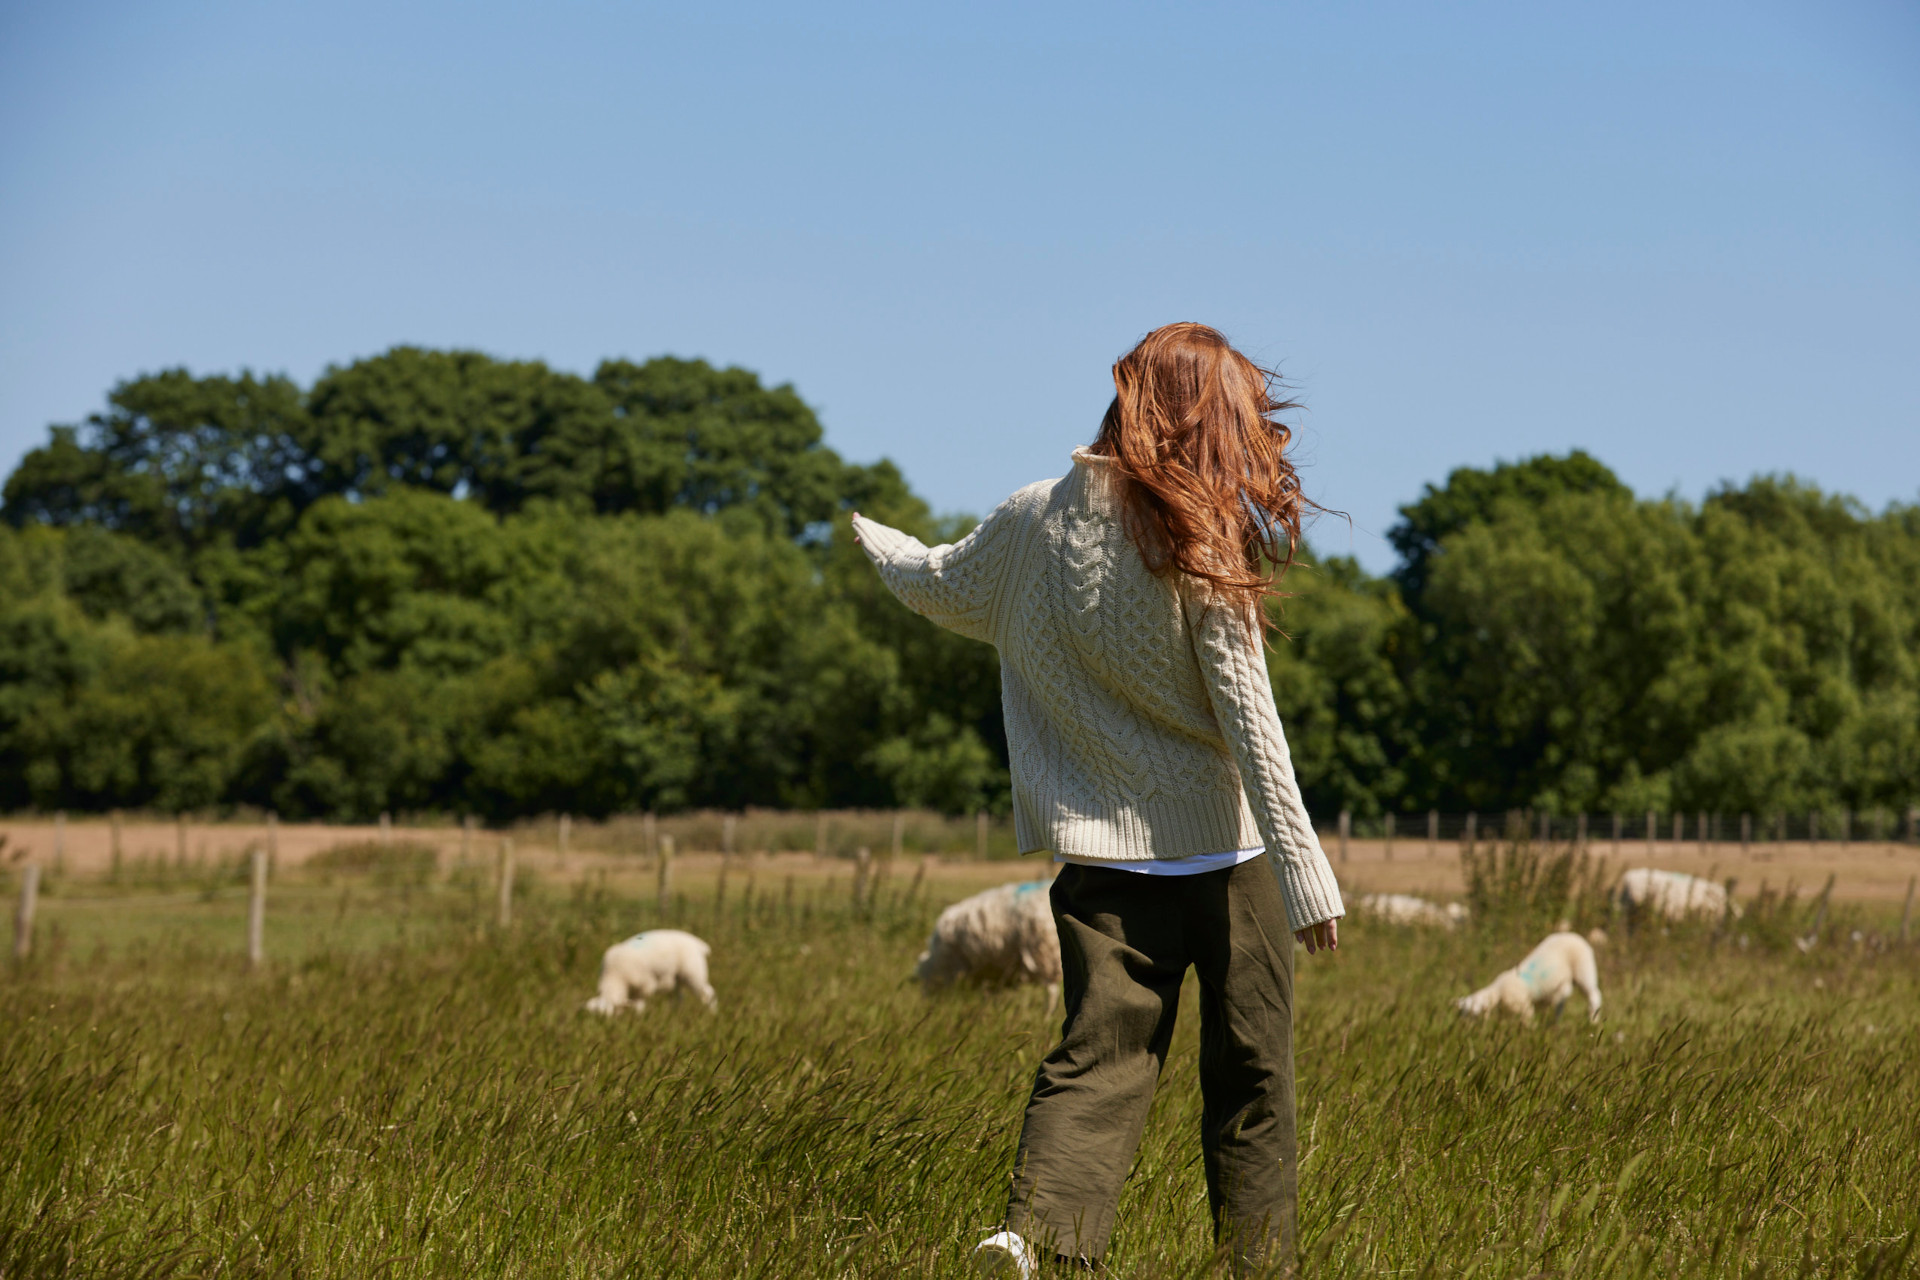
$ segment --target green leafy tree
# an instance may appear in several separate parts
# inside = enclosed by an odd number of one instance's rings
[[[1515,463],[1499,463],[1491,470],[1463,467],[1451,472],[1444,486],[1427,485],[1421,499],[1400,509],[1401,519],[1386,536],[1402,560],[1394,576],[1418,611],[1434,560],[1447,536],[1474,525],[1493,521],[1503,506],[1514,503],[1537,506],[1565,493],[1588,493],[1630,498],[1632,493],[1610,470],[1584,451],[1575,450],[1564,457],[1542,455]]]
[[[309,461],[301,446],[309,430],[304,400],[296,385],[283,377],[194,377],[184,370],[172,370],[123,382],[110,393],[108,409],[79,426],[55,426],[48,444],[28,453],[0,491],[0,512],[11,524],[87,525],[119,531],[181,552],[223,539],[253,544],[283,530],[296,512]]]

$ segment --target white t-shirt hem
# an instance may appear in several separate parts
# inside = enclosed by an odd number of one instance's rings
[[[1234,867],[1264,853],[1264,846],[1199,854],[1177,859],[1163,859],[1112,861],[1060,854],[1054,854],[1054,862],[1132,872],[1145,875],[1178,876],[1201,874]]]

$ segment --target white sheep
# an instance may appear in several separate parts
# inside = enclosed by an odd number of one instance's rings
[[[1501,973],[1482,989],[1454,1001],[1455,1006],[1465,1015],[1482,1016],[1498,1008],[1531,1021],[1535,1004],[1553,1004],[1556,1016],[1576,986],[1587,1001],[1590,1021],[1598,1021],[1602,1004],[1593,949],[1586,939],[1570,931],[1550,934],[1517,966]]]
[[[1416,896],[1401,894],[1367,894],[1358,899],[1360,909],[1377,916],[1389,923],[1399,925],[1428,925],[1451,928],[1468,916],[1467,908],[1458,903],[1448,903],[1443,906]]]
[[[1630,914],[1650,909],[1671,921],[1685,920],[1689,915],[1720,917],[1729,913],[1737,919],[1742,913],[1737,903],[1730,903],[1724,886],[1711,880],[1679,872],[1652,868],[1633,868],[1623,874],[1617,891],[1619,906]]]
[[[1042,983],[1047,987],[1049,1012],[1058,995],[1062,969],[1057,930],[1048,896],[1048,880],[993,887],[945,908],[937,919],[926,948],[917,959],[914,974],[928,993],[964,978],[990,984]]]
[[[610,1016],[624,1009],[643,1011],[648,997],[682,988],[691,990],[709,1010],[715,1007],[716,995],[708,980],[709,944],[689,933],[671,929],[645,931],[608,948],[603,956],[598,995],[585,1004],[587,1011]]]

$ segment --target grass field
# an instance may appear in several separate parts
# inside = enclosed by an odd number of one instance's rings
[[[868,910],[853,909],[845,876],[735,882],[716,910],[712,881],[688,875],[673,920],[712,940],[719,1013],[669,1001],[611,1023],[582,1014],[603,946],[662,917],[643,873],[528,882],[508,930],[494,928],[486,876],[349,862],[286,873],[273,886],[268,966],[254,974],[240,960],[244,890],[222,870],[50,885],[36,957],[0,984],[0,1276],[940,1276],[964,1274],[966,1248],[996,1221],[1025,1090],[1054,1030],[1038,990],[966,991],[929,1001],[904,979],[936,909],[974,884],[891,879]],[[1517,960],[1555,911],[1538,886],[1485,876],[1482,923],[1453,935],[1350,922],[1337,957],[1300,959],[1299,1050],[1303,1258],[1310,1275],[1905,1275],[1920,1268],[1920,950],[1887,941],[1891,916],[1861,904],[1835,908],[1811,952],[1792,946],[1806,903],[1761,901],[1739,925],[1620,931],[1601,952],[1604,1021],[1463,1024],[1445,1003]],[[1124,1203],[1109,1270],[1126,1277],[1207,1275],[1212,1264],[1197,1143],[1196,1017],[1188,1007]]]

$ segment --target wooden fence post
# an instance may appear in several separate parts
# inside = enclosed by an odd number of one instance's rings
[[[1707,850],[1711,842],[1708,815],[1704,812],[1697,814],[1696,823],[1696,840],[1702,852]]]
[[[987,858],[987,852],[989,828],[989,819],[985,809],[976,812],[976,858],[983,861]]]
[[[1427,816],[1427,857],[1434,857],[1439,834],[1439,813],[1437,809],[1430,809]]]
[[[866,895],[871,858],[869,849],[863,846],[856,849],[856,863],[852,886],[852,899],[855,910],[860,910]]]
[[[1900,932],[1900,942],[1905,945],[1909,940],[1909,930],[1912,914],[1916,888],[1916,883],[1920,881],[1920,877],[1910,877],[1901,919]]]
[[[247,949],[249,966],[256,969],[264,963],[264,928],[267,882],[267,858],[264,850],[256,848],[251,853],[247,929]]]
[[[1389,810],[1384,816],[1384,861],[1391,862],[1396,823],[1396,815]]]
[[[1812,923],[1808,934],[1798,942],[1800,950],[1807,951],[1818,944],[1828,907],[1832,888],[1835,884],[1836,874],[1831,872],[1816,902]]]
[[[1471,811],[1467,814],[1464,830],[1464,845],[1466,853],[1471,854],[1475,851],[1477,832],[1477,812]]]
[[[1576,824],[1575,843],[1577,848],[1585,850],[1588,838],[1588,816],[1584,809],[1577,815]]]
[[[1538,841],[1542,844],[1549,843],[1551,836],[1551,813],[1544,808],[1538,813]]]
[[[1810,811],[1807,816],[1807,843],[1811,845],[1819,841],[1819,815],[1817,811]]]
[[[1343,808],[1338,814],[1338,838],[1339,860],[1344,863],[1348,860],[1351,819],[1350,811]]]
[[[1650,809],[1646,813],[1645,838],[1649,846],[1648,853],[1652,853],[1652,847],[1657,838],[1656,816],[1654,810]]]
[[[58,875],[64,874],[65,833],[66,815],[64,810],[56,813],[55,820],[53,860],[53,874]]]
[[[723,857],[731,855],[734,851],[736,828],[736,822],[735,815],[729,813],[722,816],[721,851]]]
[[[176,869],[185,867],[187,862],[187,851],[188,843],[187,820],[184,812],[176,813],[176,854],[175,863]]]
[[[657,891],[658,909],[663,919],[667,916],[671,900],[672,886],[672,874],[675,846],[674,837],[670,834],[660,834],[658,838]]]
[[[110,876],[116,883],[121,877],[123,862],[123,845],[122,816],[120,811],[116,809],[110,814]]]
[[[266,820],[266,849],[270,874],[277,870],[277,812],[269,811]]]
[[[24,963],[30,957],[41,868],[36,864],[29,864],[23,868],[19,897],[15,918],[15,930],[13,954],[17,963]]]
[[[1740,823],[1740,841],[1744,851],[1752,844],[1752,834],[1753,826],[1751,813],[1742,812]]]
[[[822,811],[816,814],[815,849],[814,854],[816,863],[822,862],[826,859],[828,850],[828,818],[826,812]]]
[[[510,927],[512,916],[512,898],[515,874],[515,858],[513,840],[509,837],[503,837],[499,844],[497,874],[498,899],[497,904],[497,923],[502,928]]]
[[[392,841],[392,826],[390,814],[384,810],[379,816],[378,822],[379,828],[379,844],[383,847],[390,846]]]
[[[1906,839],[1908,843],[1913,843],[1920,838],[1920,807],[1908,806],[1905,815],[1905,821]]]

